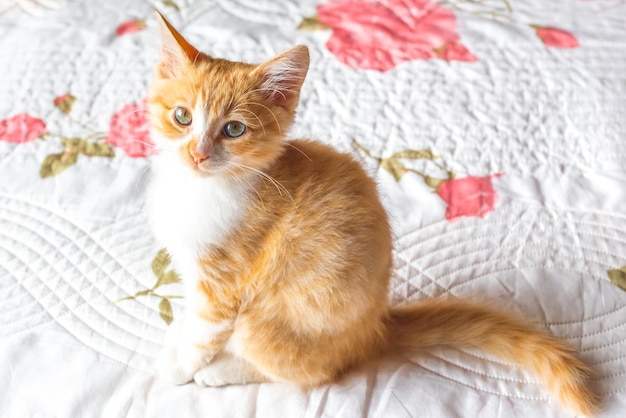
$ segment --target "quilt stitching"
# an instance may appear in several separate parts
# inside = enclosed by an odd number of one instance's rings
[[[59,318],[70,315],[82,321],[84,325],[92,331],[100,334],[101,336],[106,337],[105,335],[80,316],[79,309],[86,305],[92,308],[91,312],[99,313],[106,324],[111,324],[126,332],[131,333],[128,329],[120,328],[120,324],[110,321],[105,312],[98,310],[98,305],[90,303],[99,298],[104,296],[106,292],[98,293],[95,297],[89,298],[83,296],[84,291],[93,287],[94,283],[89,282],[85,284],[79,289],[73,288],[70,294],[82,299],[82,302],[68,303],[63,294],[57,292],[55,288],[48,284],[44,278],[40,277],[39,284],[50,292],[44,296],[53,294],[58,302],[53,304],[41,302],[43,296],[34,294],[34,289],[22,284],[20,288],[27,291],[31,296],[56,322],[60,322]],[[23,264],[26,268],[37,276],[39,275],[32,270],[27,262],[21,259],[17,253],[12,253],[13,256]],[[62,281],[64,276],[54,265],[51,261],[48,265]],[[161,343],[157,341],[150,341],[145,335],[133,334],[134,336],[156,344]],[[35,250],[22,242],[15,240],[13,242],[23,245],[36,254]],[[121,343],[111,338],[109,340],[126,348],[130,348]],[[67,310],[64,312],[58,308],[64,306]],[[71,287],[73,285],[68,281],[63,282]],[[75,265],[71,266],[75,268],[80,272],[80,268]],[[10,252],[7,248],[3,248],[5,251]],[[115,285],[114,281],[110,282]]]
[[[77,304],[73,307],[65,303],[63,295],[56,292],[55,289],[47,285],[47,281],[42,278],[39,279],[40,285],[49,289],[51,293],[55,295],[58,302],[52,305],[42,305],[46,312],[54,317],[53,312],[60,305],[66,306],[68,310],[68,314],[73,314],[76,318],[81,319],[78,311],[82,306],[87,305],[100,314],[107,324],[108,319],[105,311],[100,313],[97,309],[98,305],[93,303],[97,298],[104,297],[111,302],[106,296],[112,289],[116,289],[120,285],[113,278],[117,270],[110,273],[108,282],[109,288],[102,290],[97,287],[95,282],[86,282],[81,289],[75,289],[73,294],[83,298],[83,302]],[[120,327],[120,329],[134,336],[155,344],[160,344],[155,340],[150,340],[147,335],[135,333],[129,329]],[[59,278],[63,280],[64,274],[57,269],[54,262],[49,262],[48,266],[54,270]],[[131,310],[124,313],[130,315],[135,320],[140,321],[144,326],[152,324],[143,321],[144,317],[134,316]],[[89,298],[83,295],[86,289],[97,289],[97,294]],[[72,268],[76,268],[80,272],[82,277],[90,277],[82,269],[79,265],[72,263]],[[42,226],[48,227],[57,232],[61,232],[56,227],[38,219]],[[121,269],[125,268],[122,263],[109,254],[111,258]],[[35,294],[28,287],[21,286],[26,290],[35,298]],[[95,263],[96,261],[86,252],[82,253]],[[86,326],[96,332],[100,332],[94,328],[90,326],[85,322]],[[65,260],[71,263],[71,259],[64,254]],[[30,268],[28,262],[22,261],[25,267]],[[100,271],[104,273],[105,269],[102,267],[106,262],[100,266]],[[70,223],[73,227],[82,232],[78,226]],[[121,325],[110,321],[110,323],[118,327]],[[72,238],[67,236],[68,242],[73,242]],[[74,286],[68,281],[63,282],[70,286]],[[51,243],[48,243],[51,249],[55,247]],[[28,245],[20,241],[15,241],[23,245]],[[17,254],[13,254],[16,259],[20,259]],[[130,274],[129,270],[125,270],[126,274]],[[38,252],[31,248],[34,254]],[[121,345],[118,341],[110,340]],[[94,244],[98,245],[96,241],[92,240]],[[156,326],[155,329],[163,329]],[[34,233],[38,229],[33,229]],[[39,299],[35,299],[40,303]]]
[[[451,377],[441,374],[433,369],[426,367],[422,364],[418,364],[414,363],[419,367],[429,372],[442,378],[453,382],[470,388],[476,391],[482,392],[514,399],[520,399],[532,401],[541,401],[545,402],[549,400],[548,398],[544,396],[543,397],[535,396],[537,397],[530,396],[526,396],[495,391],[473,385]]]
[[[470,373],[491,379],[509,383],[516,383],[528,385],[541,386],[541,382],[534,380],[521,379],[507,376],[484,372],[480,370],[476,370],[471,368],[467,365],[455,362],[445,358],[442,356],[431,353],[428,354],[434,357],[438,360],[451,366],[456,367]],[[493,362],[495,364],[506,366],[510,370],[512,369],[512,365],[509,364]]]

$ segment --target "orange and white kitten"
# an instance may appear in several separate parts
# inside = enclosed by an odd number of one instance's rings
[[[387,215],[378,198],[376,185],[353,158],[314,141],[286,140],[309,63],[308,48],[299,45],[258,66],[210,57],[196,50],[158,14],[162,41],[162,54],[150,92],[149,105],[153,140],[161,152],[155,158],[148,205],[156,237],[166,246],[185,285],[186,312],[169,327],[158,367],[161,375],[179,385],[193,380],[200,385],[216,386],[280,380],[307,387],[330,383],[347,370],[389,352],[414,351],[436,345],[480,348],[535,372],[563,404],[585,415],[593,412],[597,399],[585,384],[589,371],[568,346],[545,333],[536,330],[514,316],[480,305],[454,300],[428,300],[399,307],[389,307],[387,298],[392,259],[392,241]]]

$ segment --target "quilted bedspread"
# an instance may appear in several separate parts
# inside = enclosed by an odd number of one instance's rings
[[[220,388],[170,385],[158,378],[153,365],[168,323],[182,311],[181,286],[166,253],[154,242],[143,211],[152,152],[146,121],[145,95],[160,48],[153,8],[158,8],[194,45],[215,56],[258,63],[298,43],[310,47],[312,61],[292,135],[318,139],[357,157],[377,181],[395,233],[395,267],[389,296],[394,304],[426,298],[452,297],[481,301],[515,312],[570,343],[597,372],[592,384],[602,398],[600,417],[624,417],[626,412],[626,0],[178,0],[168,1],[4,0],[0,2],[0,416],[9,417],[568,417],[571,412],[561,408],[531,374],[483,353],[442,348],[404,357],[392,357],[352,372],[334,384],[308,391],[284,384],[258,384]]]

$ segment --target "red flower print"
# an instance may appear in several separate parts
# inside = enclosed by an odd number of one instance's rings
[[[535,30],[537,35],[543,42],[547,46],[562,48],[574,48],[579,47],[579,43],[576,37],[570,33],[566,31],[557,28],[533,26]]]
[[[127,21],[118,25],[115,32],[116,36],[120,36],[140,31],[146,28],[146,23],[144,19],[132,19],[134,20]]]
[[[437,189],[437,193],[447,205],[445,216],[448,221],[464,216],[469,216],[482,217],[494,210],[494,206],[497,199],[497,193],[494,189],[491,182],[491,178],[500,176],[503,174],[496,174],[491,176],[481,177],[470,176],[463,178],[457,178],[444,181]]]
[[[415,173],[422,178],[426,186],[431,187],[446,204],[445,218],[450,221],[463,216],[469,216],[482,217],[494,210],[494,206],[498,196],[491,182],[492,178],[501,177],[503,173],[494,174],[490,176],[481,177],[469,176],[462,178],[457,178],[455,173],[447,169],[445,165],[435,161],[440,158],[427,149],[414,150],[410,149],[397,152],[385,158],[375,156],[366,148],[353,139],[354,145],[369,157],[375,159],[383,169],[393,176],[398,183],[406,173]],[[431,160],[439,171],[445,171],[448,178],[433,177],[424,172],[405,166],[401,159],[418,160]]]
[[[73,105],[77,98],[70,94],[63,94],[63,95],[56,97],[53,102],[55,107],[56,107],[63,112],[67,114],[71,111]]]
[[[21,113],[13,116],[13,117],[0,121],[0,140],[16,143],[24,143],[34,141],[39,137],[46,133],[46,124],[42,119],[31,116],[26,113]]]
[[[153,154],[153,145],[149,136],[149,124],[147,118],[147,105],[145,100],[139,103],[133,103],[125,105],[122,109],[112,116],[110,124],[110,130],[105,142],[112,146],[120,148],[130,157],[145,157]]]
[[[441,5],[427,0],[381,0],[377,2],[368,2],[353,0],[339,0],[317,6],[318,19],[323,24],[332,28],[333,32],[327,43],[328,49],[342,62],[350,67],[383,71],[388,71],[403,62],[412,60],[438,58],[449,60],[476,61],[475,57],[459,43],[459,35],[455,32],[457,25],[456,17],[452,11]]]

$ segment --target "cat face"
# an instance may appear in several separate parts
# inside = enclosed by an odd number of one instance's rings
[[[150,92],[149,105],[152,139],[164,157],[183,165],[199,176],[221,175],[228,176],[251,170],[262,170],[274,161],[282,152],[285,145],[284,136],[293,120],[301,86],[307,71],[309,62],[308,49],[304,46],[297,46],[260,65],[253,65],[213,58],[196,50],[157,12],[162,38],[162,54]]]

